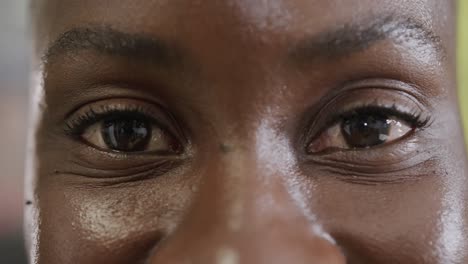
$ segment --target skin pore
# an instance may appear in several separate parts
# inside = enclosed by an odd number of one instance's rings
[[[31,263],[191,263],[195,264],[312,263],[468,263],[467,166],[457,104],[455,65],[455,7],[452,1],[426,0],[329,0],[224,0],[220,1],[156,0],[90,1],[44,0],[35,3],[35,37],[34,106],[26,194],[26,232]]]

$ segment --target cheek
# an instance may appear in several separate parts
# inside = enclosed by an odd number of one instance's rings
[[[135,183],[125,183],[115,186],[97,187],[92,184],[76,186],[65,183],[50,183],[39,189],[41,213],[40,218],[41,225],[40,246],[41,263],[76,263],[76,258],[85,263],[98,263],[102,261],[109,263],[128,263],[147,255],[160,239],[175,228],[192,195],[192,191],[190,187],[181,182],[169,184],[163,180],[151,179],[146,181]],[[59,258],[60,262],[49,262],[53,255],[48,254],[54,254],[53,259]],[[77,177],[64,175],[54,175],[58,177]]]
[[[154,193],[144,190],[120,190],[100,190],[87,191],[83,196],[83,192],[75,193],[69,193],[67,199],[70,203],[75,220],[75,226],[84,234],[83,238],[94,242],[98,242],[107,247],[112,248],[114,244],[118,243],[124,239],[141,234],[143,230],[150,232],[166,228],[163,219],[171,212],[164,208],[164,203],[169,202],[163,197],[154,197]]]
[[[428,171],[435,173],[424,175],[419,179],[402,183],[366,185],[351,184],[330,179],[323,180],[315,191],[321,199],[312,201],[310,206],[320,212],[320,219],[326,219],[324,226],[346,251],[350,261],[354,259],[370,263],[421,263],[421,256],[425,259],[424,263],[462,263],[463,261],[455,259],[464,255],[467,248],[466,239],[462,236],[467,232],[466,214],[464,206],[466,199],[466,183],[461,174],[447,175],[441,164],[428,164]]]
[[[325,198],[315,205],[319,212],[323,212],[322,219],[330,219],[325,223],[325,227],[337,241],[347,252],[349,259],[353,258],[370,263],[419,263],[415,260],[421,256],[430,256],[430,260],[434,258],[434,243],[438,238],[439,229],[438,220],[442,206],[440,199],[442,195],[440,190],[431,183],[416,183],[412,186],[397,185],[389,186],[362,186],[336,182],[334,183],[323,183],[323,190],[328,190],[320,196]],[[335,208],[332,211],[326,208]],[[427,193],[431,193],[430,198]]]

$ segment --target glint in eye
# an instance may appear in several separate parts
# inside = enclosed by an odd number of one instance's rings
[[[355,113],[347,117],[344,117],[332,126],[328,128],[323,132],[312,142],[308,145],[307,149],[308,153],[319,153],[326,150],[341,149],[362,149],[374,147],[392,142],[405,136],[415,129],[414,127],[406,121],[394,116],[390,116],[385,114],[371,113]]]
[[[120,117],[105,118],[95,123],[86,129],[81,136],[86,141],[90,144],[104,150],[127,152],[160,151],[174,150],[174,146],[173,141],[165,132],[150,121],[143,118],[127,116],[124,115]]]

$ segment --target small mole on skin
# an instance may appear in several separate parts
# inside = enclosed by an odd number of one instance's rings
[[[31,205],[32,203],[32,201],[28,200],[24,203],[27,205]]]

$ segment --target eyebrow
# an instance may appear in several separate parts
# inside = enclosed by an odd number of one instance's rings
[[[113,29],[109,26],[96,26],[92,27],[83,27],[73,28],[61,34],[46,51],[42,59],[46,63],[56,57],[62,55],[72,54],[84,50],[92,50],[107,55],[128,58],[162,66],[171,66],[182,63],[182,53],[180,49],[172,45],[172,46],[162,40],[146,34],[132,33],[126,33]]]
[[[290,55],[297,61],[303,61],[312,62],[318,59],[335,59],[365,50],[377,42],[387,39],[390,39],[396,43],[417,48],[432,48],[439,54],[445,54],[445,49],[442,44],[441,38],[420,22],[412,18],[388,15],[375,19],[367,19],[354,24],[345,24],[337,28],[301,40],[289,50]],[[116,30],[108,26],[75,27],[60,35],[47,50],[42,60],[46,63],[57,56],[65,54],[72,54],[81,50],[92,50],[108,55],[128,58],[162,66],[169,66],[183,63],[182,50],[159,39],[150,35],[141,33],[127,33]]]
[[[334,30],[324,32],[301,41],[290,49],[290,55],[298,61],[314,61],[318,59],[335,59],[356,53],[367,49],[378,42],[389,39],[395,43],[403,45],[408,48],[425,50],[428,48],[435,50],[438,55],[445,56],[445,49],[439,36],[429,29],[422,23],[410,17],[401,17],[393,15],[388,15],[370,19],[365,19],[355,24],[345,24]]]

